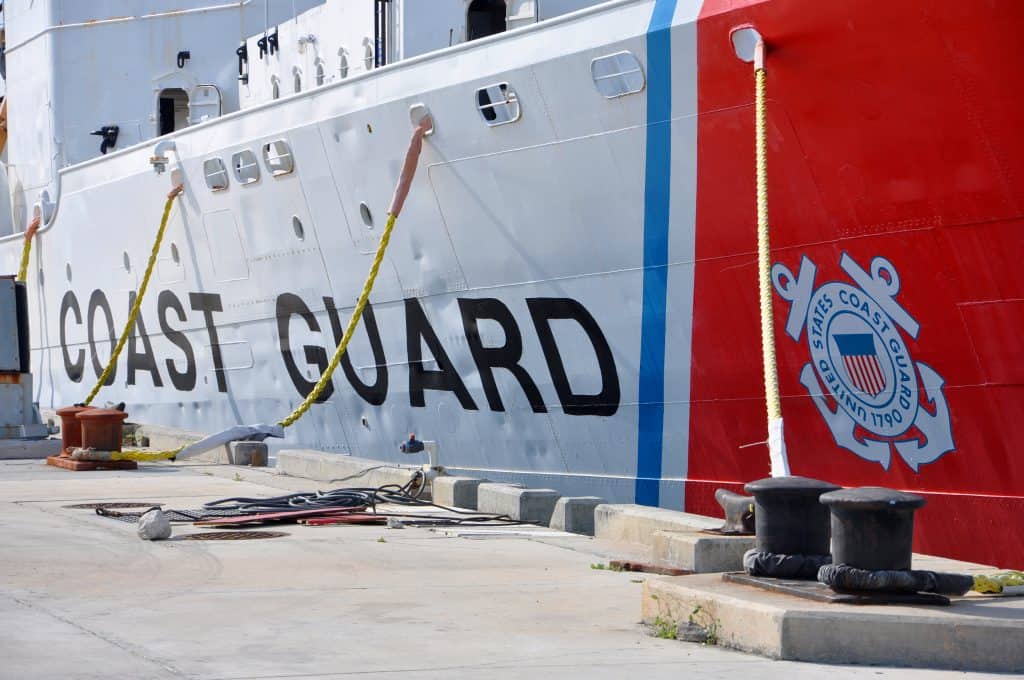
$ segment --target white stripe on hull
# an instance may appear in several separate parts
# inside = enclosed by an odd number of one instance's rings
[[[98,400],[127,401],[133,419],[203,432],[236,423],[263,422],[285,415],[301,398],[285,366],[277,317],[285,293],[294,313],[286,325],[289,347],[301,379],[316,380],[318,356],[330,354],[335,342],[325,298],[332,298],[344,325],[368,267],[410,130],[408,108],[424,102],[438,121],[371,299],[388,378],[387,399],[380,407],[367,403],[338,371],[334,395],[291,429],[286,444],[395,460],[397,443],[410,431],[442,442],[445,465],[501,476],[546,475],[564,489],[631,501],[637,462],[638,372],[641,332],[646,93],[608,101],[595,92],[588,65],[597,56],[628,49],[646,65],[645,35],[654,3],[636,3],[581,17],[579,27],[531,30],[446,59],[443,54],[230,116],[175,134],[188,188],[173,215],[142,316],[153,350],[136,340],[133,385],[127,385],[129,359],[123,356],[114,382]],[[92,347],[100,364],[109,352],[106,323],[98,292],[93,302],[93,343],[88,338],[89,297],[101,290],[119,332],[150,247],[169,177],[151,173],[148,145],[65,170],[58,219],[38,244],[45,285],[33,287],[34,363],[43,407],[79,402],[95,377]],[[700,3],[679,1],[672,41],[671,197],[666,329],[663,504],[681,508],[687,463],[696,176],[696,19]],[[467,340],[459,300],[494,298],[510,313],[523,343],[519,364],[539,390],[545,412],[540,413],[521,380],[503,367],[493,371],[502,410],[493,410]],[[559,352],[546,354],[531,299],[572,299],[591,314],[612,352],[618,393],[613,415],[569,415],[550,366],[559,359],[575,395],[594,395],[609,383],[599,364],[601,349],[578,321],[554,319],[549,326]],[[421,408],[410,388],[407,298],[416,298],[472,401],[473,410],[452,391],[425,390]],[[296,156],[296,173],[279,179],[264,173],[258,183],[212,194],[204,184],[202,162],[215,155],[229,165],[233,153],[276,139],[286,139]],[[521,122],[486,128],[474,106],[473,90],[499,80],[514,86],[524,110]],[[365,327],[351,344],[350,359],[360,382],[373,383],[378,371]],[[497,347],[510,340],[500,323],[484,319],[478,324],[484,347]],[[64,314],[65,349],[61,343],[61,304],[71,290],[81,315]],[[186,343],[194,357],[195,386],[187,390],[189,361]],[[374,214],[372,230],[359,217],[364,201]],[[65,363],[85,369],[79,382],[70,381]],[[215,371],[214,345],[219,349],[222,370]],[[6,243],[2,255],[9,261],[15,246]]]

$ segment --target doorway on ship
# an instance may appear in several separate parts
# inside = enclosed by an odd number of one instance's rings
[[[158,135],[161,136],[189,126],[189,96],[185,89],[177,88],[167,88],[160,91],[158,98]]]
[[[504,32],[506,28],[507,7],[505,0],[473,0],[469,6],[467,14],[467,40],[471,41],[477,39]]]

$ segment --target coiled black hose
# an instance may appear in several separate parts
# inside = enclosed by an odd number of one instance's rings
[[[424,474],[418,470],[405,485],[391,484],[378,487],[342,488],[326,491],[302,492],[267,498],[235,497],[226,498],[204,504],[206,510],[228,511],[242,515],[308,510],[368,508],[372,513],[384,517],[402,517],[403,524],[416,526],[477,525],[491,524],[516,525],[524,523],[512,519],[507,515],[482,515],[477,512],[442,506],[421,498],[425,485]],[[384,512],[378,512],[377,506],[383,504],[417,507],[432,507],[446,512],[446,516]]]

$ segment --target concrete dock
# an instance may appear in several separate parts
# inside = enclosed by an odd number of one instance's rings
[[[203,465],[143,465],[138,471],[73,473],[49,467],[36,460],[0,461],[0,679],[87,678],[242,680],[358,678],[619,678],[633,674],[649,678],[885,678],[931,679],[963,677],[958,673],[878,667],[830,666],[772,660],[710,646],[654,638],[640,622],[641,589],[647,575],[591,568],[616,555],[615,544],[538,527],[479,530],[387,529],[383,527],[269,527],[289,535],[268,540],[211,542],[173,540],[150,543],[137,538],[134,526],[65,505],[104,501],[150,501],[185,510],[225,496],[271,496],[287,490],[313,490],[324,485],[267,470]],[[188,525],[175,525],[175,536],[204,531]]]

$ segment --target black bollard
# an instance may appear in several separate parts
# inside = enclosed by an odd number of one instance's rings
[[[833,491],[822,495],[820,501],[823,507],[831,511],[831,529],[833,540],[833,563],[870,571],[910,570],[911,563],[914,512],[925,504],[925,499],[916,495],[879,487],[866,487]]]
[[[823,493],[836,491],[840,486],[818,480],[796,476],[787,476],[761,479],[745,485],[745,490],[755,497],[755,527],[758,552],[786,555],[829,555],[830,530],[828,509],[819,503],[819,498]]]

